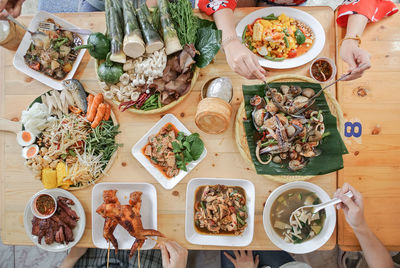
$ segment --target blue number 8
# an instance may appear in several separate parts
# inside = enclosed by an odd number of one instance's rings
[[[350,122],[346,122],[344,125],[344,133],[345,137],[352,137],[352,136],[357,138],[361,136],[362,132],[362,126],[360,122],[356,122],[354,123]],[[357,129],[357,133],[356,131]]]

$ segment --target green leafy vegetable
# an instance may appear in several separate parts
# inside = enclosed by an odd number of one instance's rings
[[[303,44],[306,40],[306,38],[302,31],[300,29],[296,29],[295,33],[296,41],[299,45]]]
[[[175,28],[177,32],[181,45],[183,46],[186,44],[195,44],[196,40],[197,31],[199,27],[199,22],[197,18],[193,14],[191,2],[188,0],[177,0],[169,3],[168,2],[168,6],[171,17],[174,22]]]
[[[175,154],[176,161],[177,167],[183,170],[187,171],[186,165],[191,162],[199,159],[204,150],[204,144],[200,137],[199,133],[194,133],[186,137],[183,132],[179,132],[176,138],[178,140],[172,142],[172,147]]]
[[[195,44],[196,49],[201,53],[195,57],[196,64],[198,67],[203,68],[209,64],[213,60],[215,56],[218,52],[221,46],[222,32],[218,30],[207,28],[200,28],[197,33],[198,37]]]
[[[267,20],[278,20],[278,17],[275,16],[274,13],[272,13],[267,16],[261,17],[262,19]]]

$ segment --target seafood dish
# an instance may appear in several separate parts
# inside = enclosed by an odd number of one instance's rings
[[[44,219],[40,219],[34,216],[32,220],[32,235],[37,236],[38,238],[38,243],[41,244],[44,237],[44,242],[48,245],[55,243],[63,244],[67,244],[74,241],[74,236],[73,231],[76,226],[80,218],[74,210],[69,207],[75,205],[74,201],[66,197],[58,196],[57,201],[57,209],[55,213],[49,218]]]
[[[295,244],[304,242],[318,235],[322,230],[326,216],[325,210],[322,210],[317,213],[312,213],[311,209],[304,208],[295,212],[292,218],[290,218],[292,213],[293,212],[300,207],[304,206],[321,204],[321,201],[314,192],[303,189],[292,189],[283,193],[276,199],[272,205],[270,218],[274,231],[286,242]]]
[[[79,80],[63,80],[64,87],[62,91],[52,90],[40,96],[27,110],[22,112],[21,121],[24,128],[17,136],[18,143],[23,147],[22,152],[26,165],[32,170],[36,178],[41,180],[46,189],[61,187],[65,189],[78,189],[94,182],[103,175],[107,165],[119,145],[115,141],[115,136],[119,133],[118,128],[111,117],[111,106],[103,101],[102,93],[95,96],[86,93]]]
[[[286,59],[297,57],[307,52],[312,46],[314,42],[314,35],[310,27],[301,21],[289,17],[283,13],[281,15],[277,16],[270,14],[264,17],[258,18],[251,24],[247,25],[244,30],[242,37],[242,41],[252,52],[261,57],[273,61],[282,61]]]
[[[214,185],[208,185],[204,186],[201,186],[197,189],[195,194],[194,215],[194,224],[197,232],[209,234],[224,234],[239,235],[244,232],[244,231],[247,226],[247,220],[248,216],[246,204],[246,194],[243,188],[236,186]]]
[[[311,88],[303,88],[297,85],[282,85],[279,89],[271,88],[267,90],[265,98],[255,94],[250,100],[252,121],[256,131],[254,135],[254,141],[256,144],[255,154],[258,162],[263,165],[267,165],[272,162],[283,167],[287,166],[288,170],[295,171],[303,169],[312,158],[319,156],[322,152],[318,147],[322,140],[331,134],[325,131],[324,117],[322,111],[317,108],[313,105],[309,105],[308,101],[315,95],[315,91]]]
[[[129,200],[129,204],[125,205],[121,205],[119,200],[116,194],[117,190],[105,190],[103,193],[103,203],[97,208],[96,213],[102,216],[105,220],[104,224],[103,235],[107,242],[111,242],[115,249],[116,255],[118,251],[118,242],[113,233],[116,227],[120,225],[132,236],[136,238],[130,250],[130,257],[132,257],[135,252],[142,247],[149,235],[150,236],[166,237],[161,232],[151,229],[144,229],[142,223],[140,210],[142,201],[142,192],[137,191],[130,194]]]
[[[63,80],[72,69],[74,63],[78,56],[79,52],[74,50],[74,48],[82,44],[82,39],[75,33],[65,30],[59,29],[54,31],[52,30],[47,30],[39,29],[47,35],[43,38],[38,38],[31,42],[31,44],[24,57],[25,63],[32,69],[42,73],[56,80]],[[61,27],[55,23],[53,19],[47,19],[46,22],[54,24],[58,27]]]
[[[171,123],[167,123],[156,135],[152,135],[148,137],[148,144],[142,149],[142,153],[146,156],[153,165],[160,170],[165,177],[170,178],[177,176],[181,169],[187,171],[186,165],[191,162],[199,159],[204,150],[204,145],[197,132],[187,136],[182,132],[179,132],[175,126]]]

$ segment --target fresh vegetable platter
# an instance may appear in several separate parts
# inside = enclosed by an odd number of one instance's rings
[[[156,6],[149,9],[145,3],[133,2],[129,0],[106,0],[105,4],[106,34],[95,33],[90,36],[87,44],[83,48],[89,49],[89,53],[96,59],[96,73],[105,98],[110,100],[119,106],[120,111],[128,111],[140,114],[151,114],[164,112],[180,103],[191,92],[198,77],[200,69],[208,65],[213,59],[220,48],[221,34],[213,22],[195,17],[189,0],[158,0]]]
[[[68,190],[78,190],[94,184],[104,176],[110,168],[117,154],[117,150],[120,145],[117,140],[119,126],[110,105],[105,102],[102,94],[93,95],[86,92],[77,79],[63,80],[63,91],[51,90],[36,98],[26,110],[22,112],[21,121],[23,129],[17,135],[17,141],[22,147],[22,156],[26,159],[25,164],[34,174],[36,179],[40,179],[46,189],[50,189],[59,187]]]
[[[239,151],[244,159],[253,165],[258,174],[262,174],[269,179],[284,183],[301,180],[306,180],[318,175],[325,174],[343,168],[343,162],[342,155],[347,153],[346,148],[338,131],[337,126],[343,127],[343,115],[339,105],[336,100],[330,93],[326,92],[318,98],[315,105],[321,110],[325,124],[325,132],[330,134],[321,143],[318,148],[321,152],[319,155],[309,160],[305,167],[296,171],[291,170],[285,165],[271,162],[267,165],[263,165],[257,160],[256,151],[256,145],[252,137],[256,131],[255,127],[251,120],[252,116],[249,101],[255,92],[261,93],[265,91],[265,85],[255,85],[253,86],[244,86],[245,102],[242,103],[237,112],[235,123],[235,138]],[[295,75],[281,75],[269,78],[268,82],[271,88],[278,87],[282,85],[302,85],[302,87],[312,88],[316,92],[321,89],[320,85],[312,82],[314,81],[307,77]],[[340,129],[341,134],[343,129]]]

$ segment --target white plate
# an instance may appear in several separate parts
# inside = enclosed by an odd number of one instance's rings
[[[53,79],[46,75],[42,73],[36,71],[28,67],[24,60],[24,56],[26,53],[31,43],[31,37],[29,33],[25,33],[25,34],[18,48],[14,57],[13,63],[15,68],[29,76],[47,85],[48,86],[58,90],[62,90],[62,80]],[[39,11],[32,20],[28,28],[29,30],[33,31],[33,32],[37,30],[39,23],[44,21],[50,18],[54,20],[58,24],[62,27],[71,28],[77,29],[78,27],[50,13],[43,11]],[[67,75],[64,79],[72,79],[84,55],[86,50],[82,49],[79,53],[74,63],[71,71]],[[86,44],[88,37],[87,35],[80,35],[83,44]]]
[[[331,199],[327,193],[323,189],[316,185],[308,182],[292,182],[282,185],[273,191],[268,198],[263,210],[263,220],[264,228],[269,238],[276,246],[285,251],[296,254],[305,254],[316,250],[325,244],[330,238],[335,228],[336,222],[336,212],[333,206],[331,206],[325,209],[326,213],[326,217],[323,228],[319,234],[313,238],[302,243],[296,244],[289,243],[283,240],[273,229],[270,219],[270,211],[273,203],[281,194],[290,189],[305,189],[313,192],[320,198],[321,202],[326,202]]]
[[[173,188],[192,170],[206,157],[207,151],[205,147],[202,154],[198,160],[191,162],[187,165],[187,171],[180,170],[177,176],[170,178],[165,177],[148,159],[142,152],[143,147],[145,147],[148,143],[148,138],[150,135],[157,134],[167,123],[171,123],[179,130],[177,131],[184,132],[186,136],[192,134],[174,115],[170,114],[166,114],[132,147],[132,154],[143,166],[147,170],[165,189],[169,190]]]
[[[253,183],[247,180],[239,179],[206,178],[197,178],[189,181],[187,186],[186,197],[185,234],[187,241],[193,244],[202,245],[225,246],[231,246],[244,247],[249,245],[253,241],[254,225],[255,203],[255,188]],[[194,225],[194,204],[195,192],[198,187],[206,185],[216,185],[218,184],[232,186],[240,186],[245,190],[246,196],[246,204],[248,211],[247,227],[243,233],[239,236],[229,235],[206,235],[197,232]]]
[[[277,16],[283,13],[290,17],[300,21],[304,23],[311,28],[314,34],[315,38],[313,45],[309,51],[302,55],[291,59],[286,59],[280,62],[271,61],[258,56],[258,59],[261,66],[269,68],[278,69],[284,69],[296,67],[303,65],[312,60],[319,55],[323,48],[325,43],[325,33],[323,28],[321,24],[311,15],[305,12],[295,8],[283,7],[267,7],[269,8],[260,9],[253,12],[244,17],[238,24],[236,27],[236,33],[240,40],[242,40],[242,36],[244,29],[248,24],[252,24],[256,19],[273,13]]]
[[[92,192],[92,241],[97,248],[108,249],[108,243],[103,235],[104,218],[96,213],[96,209],[103,203],[103,190],[117,190],[117,197],[122,205],[129,204],[129,194],[136,191],[142,192],[141,218],[144,229],[157,229],[157,195],[155,187],[153,185],[146,183],[99,183],[94,186]],[[118,225],[114,231],[114,235],[118,242],[119,249],[131,249],[132,246],[135,240],[122,226]],[[152,249],[156,243],[153,239],[147,239],[144,244],[141,250],[145,250]],[[111,243],[109,247],[114,248]]]
[[[71,248],[77,244],[81,238],[84,232],[86,223],[85,213],[83,207],[79,201],[74,195],[67,191],[59,188],[53,189],[46,189],[39,192],[36,194],[43,194],[47,193],[52,195],[57,199],[58,196],[66,197],[72,200],[76,205],[70,206],[77,214],[80,218],[77,222],[77,226],[73,229],[74,241],[67,244],[60,244],[55,242],[51,245],[47,245],[43,238],[40,245],[38,242],[38,237],[33,235],[32,234],[32,220],[34,216],[31,210],[31,203],[36,195],[31,198],[26,206],[24,214],[24,222],[25,230],[27,234],[33,243],[40,248],[47,251],[56,252],[60,252],[65,251]]]

